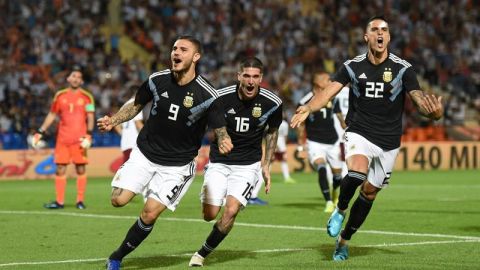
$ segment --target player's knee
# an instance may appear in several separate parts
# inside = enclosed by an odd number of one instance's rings
[[[127,202],[123,200],[118,197],[113,197],[112,196],[111,201],[112,206],[117,207],[123,207]]]
[[[365,185],[362,185],[361,193],[363,197],[370,201],[376,200],[375,199],[377,194],[379,190],[379,189],[372,186],[373,187],[368,187],[370,186],[363,184]]]
[[[216,218],[218,211],[215,210],[217,209],[213,209],[210,207],[204,207],[203,210],[203,219],[208,222],[214,220]]]
[[[154,224],[157,219],[159,215],[159,213],[152,211],[147,211],[144,209],[141,214],[141,218],[143,222],[144,221],[145,224]]]
[[[238,209],[235,207],[226,207],[224,211],[223,216],[227,219],[232,220],[230,219],[235,219],[238,213]]]
[[[221,208],[220,206],[216,206],[205,203],[204,202],[202,209],[203,219],[208,222],[214,220],[217,216]]]
[[[216,217],[217,216],[211,213],[205,213],[204,211],[203,215],[203,219],[208,222],[214,220]]]

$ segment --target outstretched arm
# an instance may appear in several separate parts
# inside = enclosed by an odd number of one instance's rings
[[[220,128],[214,129],[214,132],[216,136],[220,154],[224,154],[225,155],[229,153],[230,153],[233,148],[233,145],[230,137],[227,132],[226,127],[222,127]]]
[[[420,90],[413,90],[409,92],[409,93],[420,114],[433,120],[439,120],[443,115],[444,110],[442,102],[442,96],[429,95]]]
[[[278,136],[278,128],[269,128],[265,136],[265,153],[264,160],[262,166],[262,174],[264,179],[265,185],[265,192],[267,195],[270,191],[271,184],[270,169],[272,158],[274,155],[275,149],[277,144]]]
[[[113,127],[126,121],[130,120],[138,114],[143,109],[144,105],[139,103],[137,105],[136,102],[131,102],[122,107],[116,114],[111,117],[105,116],[97,120],[97,126],[101,132],[105,132],[110,131]]]
[[[312,99],[306,104],[298,107],[294,116],[292,117],[290,126],[295,129],[300,123],[304,122],[310,113],[317,111],[326,106],[329,101],[342,89],[343,85],[338,82],[334,81],[329,83],[329,85],[322,91],[314,95]]]

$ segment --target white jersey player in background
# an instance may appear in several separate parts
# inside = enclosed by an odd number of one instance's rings
[[[136,145],[138,135],[144,124],[143,119],[143,112],[139,112],[134,118],[115,127],[115,131],[121,136],[120,147],[123,154],[123,164],[129,159],[130,154],[132,150]],[[134,95],[122,106],[122,108],[131,103],[134,102],[135,98],[134,93],[138,87],[135,86],[130,89]]]
[[[346,119],[346,116],[348,112],[349,100],[349,87],[343,87],[339,93],[334,97],[338,99],[343,119]],[[344,152],[344,135],[345,131],[342,127],[339,120],[336,118],[334,118],[334,122],[335,128],[336,129],[339,136],[341,151],[342,156],[342,160],[345,160]],[[343,177],[348,173],[348,169],[346,164],[344,161],[342,168],[342,177]],[[331,173],[328,169],[327,171],[329,175],[328,178],[331,179]]]
[[[274,160],[281,161],[281,169],[283,176],[284,183],[292,184],[297,182],[290,176],[290,172],[288,164],[287,155],[287,141],[289,129],[289,123],[284,119],[280,125],[279,129],[276,149],[274,155],[275,155]],[[263,185],[259,184],[261,185],[256,185],[248,202],[248,204],[259,205],[264,205],[268,204],[268,202],[259,198],[258,195]],[[262,173],[260,170],[258,173],[259,183],[263,183],[263,178]]]

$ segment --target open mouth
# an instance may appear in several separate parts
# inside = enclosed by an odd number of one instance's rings
[[[246,88],[248,92],[250,92],[254,91],[255,87],[253,86],[247,86]]]
[[[378,37],[377,40],[378,47],[383,48],[384,44],[384,43],[383,37]]]
[[[182,62],[181,59],[177,58],[174,58],[173,61],[175,64],[178,64]]]

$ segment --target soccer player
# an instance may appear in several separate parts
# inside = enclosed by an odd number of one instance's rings
[[[143,116],[143,112],[140,112],[132,119],[128,121],[124,122],[120,125],[115,126],[115,131],[121,136],[120,147],[122,151],[123,155],[123,164],[129,159],[131,151],[135,147],[137,138],[140,131],[144,127]],[[129,98],[122,107],[126,106],[129,104],[134,102],[135,98],[135,94],[138,87],[132,85],[129,89],[130,100]]]
[[[287,155],[287,142],[289,127],[288,122],[284,119],[283,119],[281,124],[280,124],[278,137],[276,149],[274,155],[274,160],[279,161],[280,161],[281,165],[281,169],[284,181],[284,183],[290,183],[288,184],[296,183],[296,181],[290,176],[290,172],[288,164]]]
[[[334,118],[335,125],[335,129],[336,129],[340,139],[340,145],[339,143],[341,153],[342,167],[342,178],[348,173],[348,169],[345,160],[345,149],[344,145],[345,145],[344,137],[345,129],[337,118]],[[340,91],[335,97],[337,99],[340,106],[341,112],[342,114],[342,118],[345,119],[348,112],[349,100],[349,87],[343,87]],[[334,199],[334,202],[335,206],[338,201],[338,197],[336,197],[337,200]],[[337,193],[334,194],[338,195]]]
[[[320,94],[315,96],[310,102],[298,108],[291,121],[291,126],[296,127],[313,112],[325,107],[332,97],[348,83],[352,92],[346,122],[348,126],[345,137],[347,166],[349,170],[341,184],[339,201],[327,224],[327,231],[330,236],[337,237],[333,260],[342,261],[348,258],[348,242],[352,236],[361,226],[365,220],[379,191],[389,183],[396,156],[399,151],[402,128],[402,115],[407,92],[421,114],[436,121],[443,115],[442,97],[425,94],[420,88],[412,65],[387,50],[390,40],[390,34],[388,22],[381,16],[370,18],[367,24],[364,36],[368,49],[366,53],[345,62],[340,68],[329,85]],[[339,236],[348,206],[358,186],[361,186],[359,195],[353,204],[344,229]]]
[[[281,162],[281,168],[284,180],[284,183],[292,184],[296,182],[290,175],[287,158],[287,145],[286,145],[288,133],[289,126],[287,120],[282,120],[279,129],[277,143],[274,154],[273,161],[277,160]],[[260,185],[256,185],[252,192],[251,198],[248,200],[248,204],[255,205],[267,205],[268,202],[258,197],[262,186]],[[262,171],[259,171],[258,175],[260,183],[264,181],[263,180]]]
[[[278,128],[282,120],[282,100],[270,91],[259,86],[262,80],[264,67],[261,61],[253,56],[242,61],[238,74],[238,84],[233,85],[219,90],[220,98],[224,105],[224,112],[226,116],[227,130],[230,135],[235,148],[226,156],[218,152],[216,143],[212,144],[213,148],[210,154],[210,160],[205,173],[201,196],[203,207],[203,217],[207,222],[215,219],[220,211],[224,201],[226,201],[222,215],[217,221],[202,247],[192,256],[188,266],[203,266],[204,259],[220,244],[232,229],[236,217],[240,210],[246,206],[253,190],[256,185],[262,185],[258,181],[258,172],[261,168],[265,184],[265,193],[269,193],[271,184],[270,173],[270,166],[278,136]],[[265,157],[262,163],[262,137],[265,137]]]
[[[58,125],[58,129],[54,154],[54,161],[56,165],[55,187],[56,195],[56,200],[50,203],[44,204],[44,207],[48,209],[64,209],[65,190],[67,182],[66,173],[67,166],[71,161],[75,166],[77,177],[77,190],[76,207],[79,209],[85,209],[84,198],[87,182],[86,165],[88,161],[86,153],[92,142],[91,136],[94,125],[94,113],[95,105],[93,96],[87,91],[81,87],[83,80],[82,72],[78,69],[73,69],[67,77],[68,87],[60,90],[55,95],[50,110],[40,127],[34,135],[32,139],[32,147],[37,148],[45,132],[58,117],[60,120]]]
[[[336,197],[338,193],[338,189],[342,178],[342,163],[339,142],[339,137],[334,125],[334,114],[344,129],[346,126],[342,116],[338,100],[335,98],[319,111],[311,114],[305,124],[301,124],[297,127],[298,139],[298,145],[297,149],[300,153],[307,148],[310,163],[316,168],[318,175],[318,181],[321,191],[326,202],[324,212],[331,213],[335,208],[332,197]],[[324,72],[316,72],[313,76],[312,82],[313,86],[312,91],[305,95],[300,101],[300,106],[305,104],[324,90],[330,81],[329,74]],[[327,161],[329,165],[332,173],[332,193],[331,195],[327,175]]]
[[[153,101],[149,117],[137,138],[137,146],[133,149],[129,159],[117,172],[112,181],[112,190],[111,202],[114,207],[121,207],[129,203],[136,194],[141,193],[146,186],[148,196],[140,215],[128,231],[122,243],[107,259],[107,269],[120,269],[122,259],[140,245],[143,240],[150,234],[157,219],[163,211],[167,209],[174,211],[192,182],[196,171],[195,158],[201,145],[201,141],[208,125],[213,129],[217,137],[217,147],[220,155],[229,153],[233,146],[224,126],[224,115],[218,102],[214,102],[218,97],[218,93],[207,80],[196,72],[196,66],[201,57],[201,43],[191,36],[181,36],[174,42],[171,52],[171,68],[151,74],[137,91],[134,102],[128,104],[111,117],[105,116],[97,121],[97,125],[101,131],[109,131],[115,126],[131,119],[138,114],[149,101]]]

